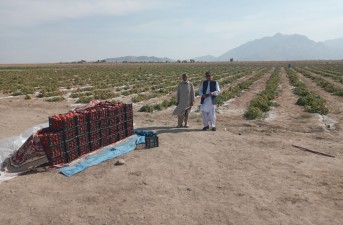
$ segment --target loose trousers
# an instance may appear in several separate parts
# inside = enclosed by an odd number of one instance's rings
[[[178,115],[178,126],[182,126],[183,121],[184,122],[186,126],[188,122],[188,117],[190,113],[191,109],[191,107],[190,107],[186,109],[183,113],[184,114]]]
[[[210,112],[202,111],[202,118],[204,127],[211,125],[209,126],[213,127],[216,127],[216,117],[215,112],[216,108],[215,105],[208,111]]]

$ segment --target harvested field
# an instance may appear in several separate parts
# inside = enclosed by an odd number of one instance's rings
[[[288,62],[257,63],[139,64],[118,65],[112,64],[88,65],[0,66],[0,81],[2,92],[0,96],[0,138],[16,135],[34,125],[46,122],[49,116],[70,111],[80,98],[69,98],[51,103],[47,94],[63,87],[66,92],[77,90],[79,94],[83,92],[80,87],[92,85],[91,95],[80,94],[86,96],[102,96],[96,90],[105,90],[116,94],[107,99],[128,102],[137,94],[156,93],[161,95],[134,103],[134,128],[154,130],[159,134],[160,147],[134,151],[120,157],[126,161],[126,165],[114,166],[115,160],[110,160],[68,178],[54,170],[40,172],[34,171],[7,181],[0,183],[0,224],[200,224],[261,224],[338,225],[343,224],[343,97],[328,92],[300,73],[291,68],[305,86],[325,100],[329,113],[325,115],[307,112],[304,107],[296,104],[299,96],[295,95],[289,79]],[[152,112],[140,112],[142,106],[149,104],[160,104],[164,100],[171,101],[182,73],[186,71],[197,88],[209,67],[214,74],[214,79],[224,82],[230,78],[236,77],[222,87],[222,92],[232,90],[241,83],[261,73],[261,77],[233,97],[228,96],[218,108],[216,132],[202,130],[201,116],[197,109],[200,101],[198,97],[190,115],[190,128],[175,128],[177,119],[171,115],[175,106],[160,105]],[[275,69],[280,68],[278,90],[270,110],[262,117],[248,121],[243,115],[253,98],[265,89],[267,80]],[[309,66],[343,77],[343,62],[293,62],[291,66],[301,68]],[[335,156],[334,158],[316,154],[294,147],[294,145]],[[55,73],[53,88],[45,84],[50,76],[44,77]],[[38,82],[37,75],[41,76],[41,83],[25,81],[27,77]],[[25,100],[25,90],[34,90],[28,94],[32,99]],[[338,83],[337,88],[342,87],[340,82],[330,78],[331,83]],[[116,88],[126,86],[126,90]],[[26,89],[20,87],[23,82]],[[167,92],[163,87],[170,87]],[[36,97],[41,92],[43,97]],[[21,94],[13,95],[14,91]],[[69,93],[60,93],[64,96]]]

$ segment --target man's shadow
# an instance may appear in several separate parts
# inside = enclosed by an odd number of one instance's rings
[[[161,126],[159,127],[143,127],[135,128],[135,130],[151,130],[157,133],[157,134],[172,133],[188,132],[192,132],[201,131],[203,130],[199,128],[198,129],[192,128],[184,128],[186,127],[179,128],[171,126]]]

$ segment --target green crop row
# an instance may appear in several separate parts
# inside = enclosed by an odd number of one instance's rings
[[[340,73],[336,71],[326,70],[315,67],[304,67],[306,68],[302,68],[302,70],[310,71],[314,73],[325,77],[329,77],[335,81],[338,82],[343,83],[343,72],[340,72]]]
[[[321,87],[326,91],[332,94],[339,96],[343,96],[343,89],[335,85],[320,77],[311,75],[311,72],[307,71],[304,69],[295,67],[294,69],[304,75],[304,76],[309,78],[313,80],[317,85]]]
[[[272,100],[275,99],[280,81],[280,69],[278,66],[273,72],[272,74],[266,83],[266,86],[264,90],[254,98],[251,100],[249,106],[247,110],[244,114],[245,118],[250,119],[254,119],[262,117],[264,113],[269,111],[271,106],[273,105]]]
[[[173,97],[169,100],[164,100],[162,103],[150,104],[142,106],[139,111],[144,112],[148,112],[159,111],[169,107],[176,104],[176,86],[174,87],[170,87],[164,88],[169,91],[164,91],[168,94],[171,94]],[[246,76],[248,72],[253,73],[251,72],[257,68],[255,67],[247,67],[247,68],[239,70],[240,71],[235,70],[221,74],[217,74],[215,75],[217,80],[219,80],[221,85],[227,84],[237,80],[242,77]],[[242,82],[241,85],[245,87],[250,81],[251,83],[255,80],[260,78],[258,76],[254,76],[257,77],[253,79],[249,79],[249,81]],[[203,79],[205,78],[201,77],[202,78],[196,77],[197,80],[192,84],[197,88],[197,87]],[[219,105],[225,95],[225,91],[224,90],[224,95],[222,94],[218,96],[217,104],[217,106],[219,101]],[[131,99],[133,100],[138,101],[141,99],[136,99],[135,97]],[[139,95],[138,94],[137,98],[143,98],[143,96]],[[195,91],[195,95],[198,95],[198,91],[196,90]],[[261,74],[261,71],[259,74],[263,75],[263,71]],[[175,92],[170,92],[173,90]]]
[[[324,115],[328,114],[329,111],[327,107],[326,108],[326,103],[324,99],[322,99],[319,95],[308,90],[308,89],[305,85],[305,84],[300,81],[297,76],[295,70],[291,69],[287,69],[286,71],[288,75],[290,82],[294,87],[294,93],[298,95],[299,97],[296,103],[297,104],[301,106],[304,106],[305,110],[306,111],[312,113],[318,113]]]
[[[100,99],[105,100],[120,96],[132,96],[132,101],[144,101],[157,96],[170,95],[174,95],[178,84],[183,73],[188,73],[194,86],[198,87],[205,78],[204,73],[209,70],[214,74],[214,78],[220,82],[221,87],[251,73],[257,70],[268,68],[276,63],[252,62],[248,63],[242,62],[228,63],[230,62],[222,62],[218,63],[196,63],[192,64],[172,63],[124,63],[86,64],[80,65],[74,64],[30,65],[22,66],[18,65],[8,66],[0,66],[0,92],[6,95],[18,95],[29,96],[35,98],[39,97],[48,100],[49,98],[64,99],[62,97],[70,93],[70,97],[74,98],[78,98],[77,102],[86,103],[94,99]],[[229,99],[231,94],[236,94],[249,86],[248,82],[244,82],[237,87],[233,87],[223,91],[219,98],[219,104],[223,104],[225,99]]]
[[[264,69],[260,69],[258,73],[250,78],[244,81],[240,82],[236,85],[235,86],[231,86],[227,89],[221,92],[221,93],[217,98],[217,106],[221,106],[222,105],[227,101],[232,98],[237,96],[244,90],[248,89],[251,85],[252,84],[263,76],[269,68],[262,68]]]
[[[174,96],[169,100],[165,100],[161,103],[153,104],[149,104],[142,106],[139,110],[139,112],[148,112],[159,111],[167,108],[171,106],[176,105],[176,97]]]

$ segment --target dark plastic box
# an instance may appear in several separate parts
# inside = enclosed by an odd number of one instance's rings
[[[145,136],[145,147],[148,148],[158,147],[159,145],[158,136],[153,136],[151,137]]]

